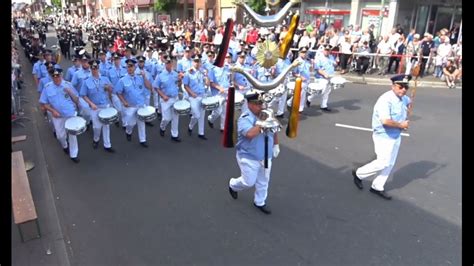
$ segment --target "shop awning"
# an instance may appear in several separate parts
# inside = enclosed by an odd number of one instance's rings
[[[350,15],[350,10],[342,10],[324,9],[315,9],[313,10],[307,10],[306,9],[305,14],[320,15]]]

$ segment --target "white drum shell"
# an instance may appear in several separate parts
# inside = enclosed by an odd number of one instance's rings
[[[86,125],[86,121],[84,118],[77,116],[73,117],[71,117],[66,120],[65,124],[65,128],[67,133],[73,135],[79,135],[85,132],[87,128]]]
[[[201,103],[204,109],[210,111],[215,109],[219,107],[219,99],[215,96],[211,96],[213,97],[207,97],[203,99]]]
[[[118,111],[114,108],[110,107],[104,109],[99,112],[98,117],[99,121],[104,124],[111,124],[115,123],[119,121]]]
[[[177,100],[173,105],[173,107],[175,110],[179,115],[186,115],[190,113],[191,111],[191,105],[188,101],[184,100]]]
[[[137,118],[141,121],[146,122],[150,122],[156,119],[157,117],[156,110],[154,107],[150,106],[145,106],[147,107],[142,107],[137,110]]]

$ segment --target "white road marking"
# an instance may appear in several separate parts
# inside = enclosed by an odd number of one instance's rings
[[[348,128],[353,129],[361,130],[364,131],[368,131],[372,132],[373,130],[371,128],[367,128],[355,126],[348,125],[336,123],[335,126],[340,127]],[[409,137],[411,135],[407,133],[401,133],[402,137],[403,136]]]

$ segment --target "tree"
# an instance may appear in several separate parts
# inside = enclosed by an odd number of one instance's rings
[[[155,12],[166,11],[172,8],[172,6],[176,4],[176,0],[155,0],[153,9],[154,9]]]
[[[264,0],[250,0],[249,2],[248,0],[248,5],[257,13],[261,14],[262,15],[266,15],[265,10],[266,5],[266,1]]]
[[[62,5],[61,4],[61,0],[51,0],[51,4],[58,9],[61,9]]]

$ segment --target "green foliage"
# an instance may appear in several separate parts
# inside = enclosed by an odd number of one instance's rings
[[[59,8],[63,7],[61,5],[61,0],[51,0],[51,4],[57,8],[61,9]]]
[[[265,10],[266,5],[266,1],[264,0],[250,0],[247,2],[250,7],[257,13],[258,13],[262,15],[266,15]]]
[[[155,0],[153,8],[155,12],[167,11],[173,7],[176,4],[177,0]]]

